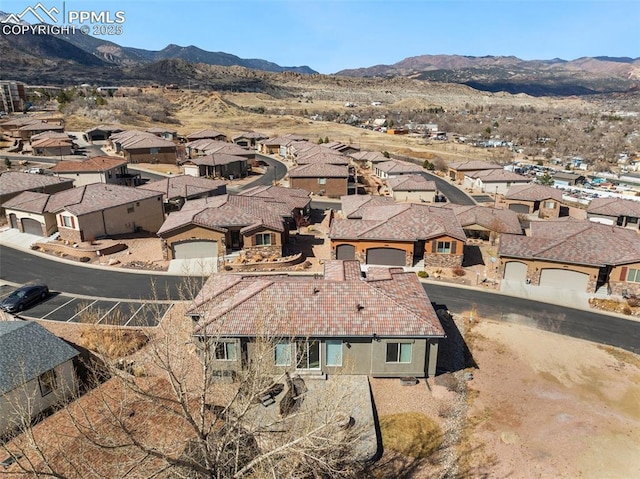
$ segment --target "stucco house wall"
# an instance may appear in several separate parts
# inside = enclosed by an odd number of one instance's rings
[[[319,196],[322,191],[322,195],[332,198],[338,198],[348,194],[348,178],[326,178],[326,182],[321,184],[322,178],[292,177],[290,181],[291,188],[298,188],[306,190]]]
[[[57,224],[55,215],[48,213],[38,214],[19,211],[18,210],[6,209],[6,215],[8,224],[11,225],[10,215],[14,214],[17,220],[19,230],[23,233],[22,219],[32,219],[41,223],[43,236],[49,236],[57,231]]]

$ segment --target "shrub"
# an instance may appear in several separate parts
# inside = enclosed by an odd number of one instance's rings
[[[419,278],[428,278],[429,276],[429,274],[425,271],[421,271],[423,270],[419,271],[418,272],[417,274]]]
[[[453,268],[452,267],[452,272],[453,276],[457,277],[461,277],[465,275],[466,273],[466,272],[461,266],[457,266]]]
[[[81,262],[86,263],[91,261],[91,258],[87,256],[83,256],[79,258],[80,263]]]
[[[628,306],[632,307],[636,307],[640,306],[640,298],[639,298],[635,296],[630,296],[627,300],[627,302]]]

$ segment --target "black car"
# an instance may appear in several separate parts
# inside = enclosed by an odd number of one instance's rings
[[[0,308],[10,313],[23,311],[27,307],[37,302],[46,298],[49,294],[49,290],[47,286],[43,284],[32,284],[23,286],[15,290],[0,302]]]

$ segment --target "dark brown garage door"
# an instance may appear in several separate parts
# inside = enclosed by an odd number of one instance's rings
[[[336,259],[341,260],[355,260],[355,246],[348,244],[343,244],[336,247]]]
[[[36,220],[27,218],[23,218],[22,220],[23,232],[39,236],[43,236],[42,224]]]
[[[367,249],[366,264],[397,266],[406,266],[406,254],[404,250],[392,248],[373,248],[368,250]]]
[[[509,209],[517,213],[525,214],[529,214],[529,207],[528,205],[520,204],[511,204],[510,206],[509,204]]]

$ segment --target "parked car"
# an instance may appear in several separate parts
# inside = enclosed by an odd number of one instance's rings
[[[0,308],[10,313],[19,312],[32,305],[46,298],[49,294],[49,290],[46,284],[32,284],[30,285],[25,285],[15,290],[0,302]]]

